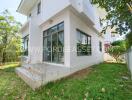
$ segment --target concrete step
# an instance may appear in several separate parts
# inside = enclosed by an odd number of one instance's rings
[[[42,76],[46,73],[45,72],[46,67],[42,64],[23,64],[22,67],[28,70],[33,73],[38,74],[36,75]],[[43,66],[42,67],[42,65],[43,65]]]
[[[23,67],[27,70],[40,76],[44,75],[44,71],[45,70],[41,69],[43,71],[41,71],[34,67]]]
[[[21,68],[16,68],[16,72],[20,78],[21,77],[34,91],[37,87],[38,88],[42,85],[43,81],[42,77],[37,74],[36,74],[32,72],[31,72],[23,67],[19,67]]]
[[[49,82],[56,80],[57,80],[64,77],[69,75],[70,73],[70,69],[65,67],[58,66],[46,64],[23,64],[22,67],[16,69],[16,73],[32,88],[34,91],[37,87],[38,88],[42,85],[44,85]]]

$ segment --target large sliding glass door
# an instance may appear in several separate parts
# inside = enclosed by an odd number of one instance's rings
[[[56,33],[52,35],[52,62],[53,62],[57,63],[58,61],[58,34]]]
[[[43,37],[43,60],[47,62],[60,63],[64,63],[64,50],[63,52],[64,44],[64,23],[61,23],[57,25],[45,31],[44,30]]]

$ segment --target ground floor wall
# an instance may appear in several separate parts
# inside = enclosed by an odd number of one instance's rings
[[[103,37],[99,36],[97,32],[93,28],[89,28],[91,27],[90,24],[91,23],[84,23],[86,22],[75,14],[76,13],[70,12],[70,63],[71,69],[75,70],[73,71],[80,69],[96,64],[97,64],[104,61],[103,57],[104,53],[104,44],[103,46],[104,42]],[[77,29],[78,29],[86,33],[91,36],[91,44],[92,54],[88,56],[89,55],[83,56],[77,56],[77,52],[73,51],[76,50],[77,50]],[[99,46],[99,42],[102,42],[102,51],[100,51]]]

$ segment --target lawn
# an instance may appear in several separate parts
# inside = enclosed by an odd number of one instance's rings
[[[104,63],[102,64],[96,65],[91,68],[77,73],[71,76],[55,82],[52,82],[46,85],[35,91],[34,91],[23,82],[15,73],[15,68],[19,65],[15,65],[10,67],[3,66],[6,68],[0,68],[0,100],[48,100],[132,100],[132,82],[130,79],[130,75],[126,66],[127,65],[121,64],[112,64]]]

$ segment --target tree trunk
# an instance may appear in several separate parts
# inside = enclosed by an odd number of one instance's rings
[[[2,61],[2,63],[5,63],[6,61],[6,52],[3,52]]]

